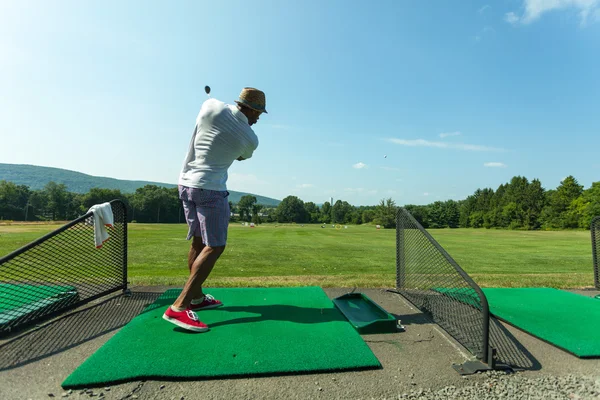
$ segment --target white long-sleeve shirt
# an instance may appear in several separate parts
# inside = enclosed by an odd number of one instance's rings
[[[225,191],[228,176],[227,171],[231,164],[240,157],[247,159],[252,157],[254,151],[258,146],[258,138],[248,123],[247,117],[233,105],[229,105],[215,99],[208,99],[203,104],[197,117],[194,131],[179,179],[179,184],[184,186],[221,191]]]

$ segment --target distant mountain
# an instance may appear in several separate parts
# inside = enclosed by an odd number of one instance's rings
[[[92,188],[96,188],[117,189],[124,193],[133,193],[138,188],[148,185],[155,185],[170,188],[176,187],[178,185],[158,182],[142,181],[122,180],[111,178],[93,176],[78,172],[64,169],[31,165],[15,164],[6,164],[0,163],[0,180],[4,180],[12,182],[16,184],[28,186],[32,190],[38,190],[43,189],[48,182],[52,181],[66,185],[68,191],[76,193],[86,193]],[[269,206],[276,206],[281,202],[279,200],[258,195],[251,194],[256,197],[259,204]],[[237,203],[245,195],[250,193],[238,192],[230,190],[230,201]]]

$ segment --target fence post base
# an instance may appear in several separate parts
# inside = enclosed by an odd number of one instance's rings
[[[496,349],[489,347],[487,356],[488,364],[480,360],[468,361],[464,363],[459,365],[455,364],[452,367],[461,375],[471,375],[476,373],[489,371],[494,370],[508,370],[512,372],[513,370],[509,365],[501,364],[496,362]]]

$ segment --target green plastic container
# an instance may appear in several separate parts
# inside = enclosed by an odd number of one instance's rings
[[[397,319],[382,308],[368,297],[362,293],[348,293],[332,300],[336,306],[360,334],[369,334],[392,333],[400,331]]]

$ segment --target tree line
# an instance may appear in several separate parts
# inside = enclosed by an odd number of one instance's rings
[[[588,228],[593,217],[600,214],[600,182],[594,182],[590,188],[584,189],[572,175],[565,178],[556,189],[546,190],[537,178],[529,182],[526,177],[514,176],[509,183],[500,185],[495,191],[491,188],[478,189],[464,200],[437,201],[427,205],[409,205],[403,206],[426,228],[455,228],[459,227],[525,229],[531,230],[546,229]],[[83,194],[69,192],[64,184],[49,182],[42,190],[31,190],[26,186],[2,180],[0,184],[0,219],[20,221],[51,220],[71,220],[86,213],[91,206],[115,199],[122,199],[127,206],[129,221],[152,223],[175,223],[186,222],[177,189],[151,185],[139,188],[133,193],[123,193],[119,190],[95,188]],[[391,199],[382,199],[378,205],[357,207],[339,199],[333,204],[326,202],[320,206],[312,202],[305,202],[296,196],[288,196],[276,207],[259,205],[255,196],[245,194],[236,205],[230,202],[232,221],[296,223],[349,224],[375,223],[388,228],[395,228],[396,203]]]
[[[177,188],[167,188],[155,185],[147,185],[138,189],[133,193],[123,193],[119,190],[112,189],[94,188],[85,193],[77,193],[69,192],[65,184],[50,182],[41,190],[31,190],[28,186],[0,180],[0,220],[29,221],[64,221],[74,219],[84,214],[94,205],[117,199],[122,200],[126,204],[129,222],[158,223],[180,223],[186,221]],[[229,203],[232,215],[230,220],[259,223],[268,222],[276,222],[358,224],[365,222],[376,222],[384,224],[389,227],[393,227],[396,205],[392,200],[382,201],[381,206],[365,207],[353,207],[348,202],[339,200],[332,205],[328,201],[320,207],[311,202],[305,203],[296,196],[288,196],[276,207],[259,205],[255,196],[245,194],[237,204]]]
[[[590,188],[586,189],[572,176],[566,177],[556,189],[545,190],[538,179],[529,180],[521,176],[515,176],[507,184],[501,184],[495,191],[491,188],[479,189],[462,201],[449,200],[444,202],[438,201],[425,206],[410,205],[405,207],[425,228],[454,228],[461,227],[522,229],[526,230],[583,228],[588,229],[593,218],[600,215],[600,182],[594,182]]]

